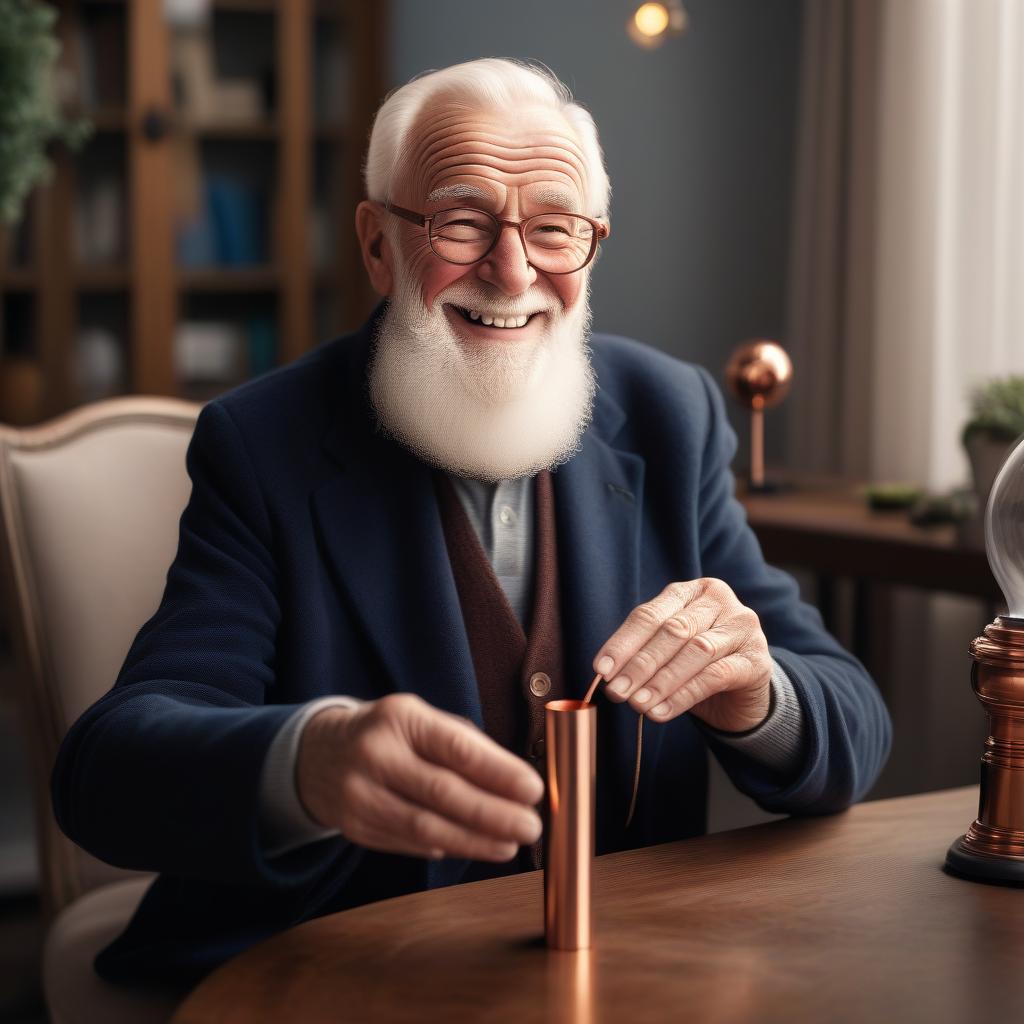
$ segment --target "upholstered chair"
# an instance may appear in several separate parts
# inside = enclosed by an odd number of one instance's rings
[[[104,1024],[153,1024],[168,1021],[181,995],[115,987],[98,978],[91,965],[96,952],[122,930],[153,877],[102,864],[62,835],[54,820],[49,791],[50,776],[60,740],[81,712],[111,688],[137,631],[157,609],[177,547],[179,520],[191,490],[184,457],[201,405],[159,397],[123,397],[89,404],[38,426],[20,429],[0,425],[0,548],[5,605],[19,663],[13,677],[25,731],[34,789],[41,901],[48,925],[43,961],[44,989],[53,1024],[103,1020]]]

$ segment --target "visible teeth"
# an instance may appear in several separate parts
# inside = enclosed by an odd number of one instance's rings
[[[517,328],[525,326],[529,319],[529,315],[521,315],[517,317],[505,317],[499,316],[495,317],[488,314],[484,314],[476,310],[467,310],[463,310],[469,317],[472,321],[479,321],[484,325],[502,328]]]
[[[516,317],[492,317],[483,313],[480,317],[482,323],[489,326],[493,326],[501,328],[516,328],[524,326],[530,317],[523,315]]]

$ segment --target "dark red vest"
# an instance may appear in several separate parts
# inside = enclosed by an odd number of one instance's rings
[[[554,499],[550,471],[542,470],[534,478],[534,545],[535,571],[531,610],[527,612],[528,632],[523,629],[506,596],[453,485],[445,474],[436,470],[433,474],[446,543],[468,636],[479,691],[485,731],[501,745],[529,760],[544,776],[544,704],[565,695]],[[520,851],[518,867],[524,871],[542,867],[542,840]],[[465,881],[507,872],[499,866],[476,863]]]

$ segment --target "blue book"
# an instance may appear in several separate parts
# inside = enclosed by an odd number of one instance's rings
[[[218,262],[225,265],[241,265],[265,262],[265,248],[263,244],[263,205],[257,190],[243,183],[224,176],[209,176],[204,183],[210,221],[213,226]]]

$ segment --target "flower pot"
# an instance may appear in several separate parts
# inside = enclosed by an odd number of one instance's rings
[[[1000,468],[1014,446],[1016,441],[1008,441],[1003,437],[977,431],[970,434],[964,444],[969,459],[974,490],[977,500],[976,512],[972,517],[959,524],[958,531],[959,542],[963,545],[976,548],[984,548],[984,517],[989,495]]]
[[[995,436],[979,431],[971,434],[965,442],[965,446],[970,463],[973,482],[980,512],[983,516],[991,489],[1000,468],[1014,446],[1015,441]]]

